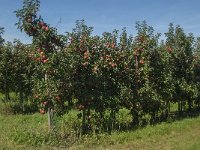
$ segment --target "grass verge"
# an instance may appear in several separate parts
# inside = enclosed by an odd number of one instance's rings
[[[103,134],[95,135],[91,135],[85,136],[78,140],[73,139],[70,137],[64,138],[64,134],[61,138],[61,131],[58,138],[58,134],[53,135],[48,133],[47,119],[46,115],[35,114],[33,115],[0,115],[0,149],[40,149],[46,150],[49,149],[97,149],[101,150],[106,149],[130,149],[157,150],[163,149],[198,150],[200,147],[200,117],[192,118],[185,119],[171,123],[164,123],[158,124],[154,126],[149,126],[132,131],[126,132],[115,132],[111,135]],[[65,148],[61,147],[64,143],[68,146]]]

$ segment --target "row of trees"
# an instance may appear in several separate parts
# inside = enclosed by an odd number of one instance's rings
[[[90,125],[92,121],[96,123],[99,129],[103,129],[105,124],[104,119],[104,115],[107,110],[110,114],[109,129],[110,132],[115,122],[115,116],[119,109],[124,108],[129,109],[133,119],[132,126],[139,125],[142,119],[146,115],[150,115],[152,121],[167,117],[170,111],[170,103],[178,103],[178,110],[181,114],[183,107],[187,105],[190,112],[194,107],[199,107],[200,99],[200,43],[200,38],[195,39],[192,34],[187,35],[180,26],[169,25],[169,31],[165,33],[166,41],[159,41],[160,34],[155,33],[153,28],[147,25],[146,21],[136,23],[136,27],[137,33],[134,37],[128,34],[125,27],[120,34],[116,29],[111,33],[106,32],[99,36],[92,36],[92,28],[85,25],[84,21],[77,21],[76,27],[65,35],[59,35],[56,29],[48,24],[37,14],[40,4],[38,0],[24,0],[24,4],[23,8],[15,12],[20,21],[17,24],[18,28],[28,34],[32,39],[32,44],[22,44],[19,40],[12,43],[5,43],[1,36],[0,39],[0,91],[5,94],[5,102],[10,99],[9,93],[13,91],[17,93],[22,104],[28,99],[38,106],[42,114],[48,111],[52,111],[58,114],[63,114],[75,105],[82,112],[78,117],[82,117],[82,131],[85,132],[92,129]],[[1,29],[1,35],[4,29]]]

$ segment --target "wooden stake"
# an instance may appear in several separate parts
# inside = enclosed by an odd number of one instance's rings
[[[48,117],[48,121],[49,133],[51,131],[52,127],[52,117],[51,108],[48,108],[48,112],[47,113]],[[46,83],[48,78],[47,75],[47,74],[45,74],[45,79],[44,77],[45,81]]]
[[[47,111],[48,117],[48,122],[49,130],[50,132],[52,127],[51,114],[51,110],[52,109],[48,108],[48,113]]]

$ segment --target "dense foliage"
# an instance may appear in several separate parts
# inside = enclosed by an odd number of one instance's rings
[[[180,115],[187,104],[189,112],[194,108],[199,107],[200,90],[200,38],[195,39],[191,34],[187,35],[181,27],[170,24],[168,33],[165,33],[166,40],[160,42],[160,34],[155,33],[154,29],[145,22],[136,22],[137,35],[133,37],[129,35],[124,27],[120,35],[118,29],[110,33],[106,32],[99,36],[93,36],[92,33],[93,28],[86,26],[84,21],[77,21],[76,26],[73,30],[65,35],[59,35],[56,29],[45,22],[38,14],[40,4],[38,0],[24,0],[23,8],[15,12],[20,21],[16,24],[18,28],[32,38],[32,44],[23,44],[17,40],[12,43],[4,43],[3,37],[0,37],[0,91],[5,94],[5,102],[10,100],[9,92],[16,92],[22,105],[27,101],[31,101],[31,104],[39,109],[42,115],[50,109],[57,115],[66,113],[69,109],[77,109],[81,112],[76,117],[82,121],[82,133],[89,131],[93,131],[97,132],[105,130],[109,132],[117,126],[116,114],[119,110],[125,108],[129,110],[132,117],[132,126],[136,126],[161,121],[169,116],[170,109],[170,103],[178,103]],[[3,28],[0,28],[0,35],[3,33]]]

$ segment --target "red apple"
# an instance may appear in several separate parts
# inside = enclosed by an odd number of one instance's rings
[[[48,103],[48,101],[44,101],[43,104],[46,106]]]
[[[85,51],[87,52],[84,52],[84,60],[88,60],[89,58],[89,51]]]
[[[57,96],[55,97],[57,101],[60,101],[61,100],[60,96]]]
[[[41,57],[43,60],[47,58],[46,57],[45,55],[41,55]]]
[[[47,25],[45,28],[46,33],[48,30],[49,32],[49,27]]]
[[[115,44],[112,44],[111,47],[113,50],[115,48]]]
[[[118,66],[117,65],[116,63],[112,63],[112,65],[110,65],[114,68]]]
[[[35,95],[34,98],[37,99],[40,97],[37,95]]]
[[[32,30],[35,31],[38,29],[36,27],[32,27]]]
[[[167,50],[170,54],[172,52],[172,48],[170,47],[168,47]]]
[[[40,22],[39,25],[41,27],[45,26],[45,23],[44,22]]]
[[[144,60],[142,58],[140,61],[140,64],[144,64]]]
[[[41,50],[40,55],[44,55],[44,52],[42,51]]]
[[[42,114],[46,114],[45,113],[44,109],[40,109],[40,113]]]
[[[44,59],[43,62],[43,63],[47,63],[48,59]]]
[[[42,30],[45,30],[46,28],[46,26],[42,26]]]
[[[87,62],[82,63],[83,66],[86,66],[90,63]]]

